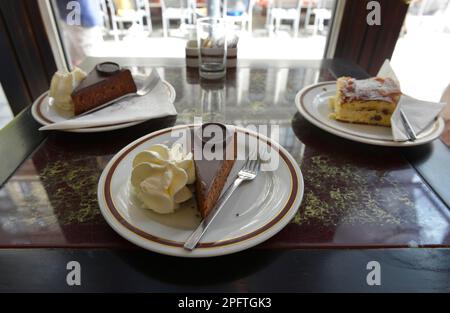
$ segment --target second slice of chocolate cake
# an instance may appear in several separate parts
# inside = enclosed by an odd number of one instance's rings
[[[87,76],[74,90],[72,94],[72,98],[74,105],[74,114],[78,115],[90,110],[128,94],[134,93],[138,91],[130,71],[126,69],[122,69],[118,64],[110,62],[106,62],[97,65]]]

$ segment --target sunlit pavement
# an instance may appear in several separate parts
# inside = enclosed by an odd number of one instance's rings
[[[392,61],[394,69],[401,83],[401,87],[403,92],[420,99],[431,101],[439,101],[445,89],[450,83],[450,33],[428,32],[430,33],[409,33],[398,40],[395,52]]]
[[[238,58],[243,59],[288,60],[319,60],[323,57],[326,41],[326,36],[316,36],[293,38],[288,35],[287,36],[267,37],[261,37],[241,36],[238,48]],[[110,41],[96,45],[94,49],[89,52],[89,56],[96,57],[121,57],[138,58],[142,57],[149,58],[185,58],[185,48],[187,39],[179,38],[169,37],[167,38],[132,38],[118,42]]]

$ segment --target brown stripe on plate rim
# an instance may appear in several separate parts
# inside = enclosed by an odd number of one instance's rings
[[[341,132],[351,136],[355,136],[366,139],[370,140],[388,142],[396,142],[393,140],[383,139],[379,139],[367,136],[361,135],[356,135],[353,133],[343,130],[337,128],[329,124],[325,124],[314,116],[308,112],[304,104],[304,98],[307,93],[312,89],[326,85],[332,85],[332,83],[328,82],[324,82],[322,83],[316,84],[304,89],[301,95],[299,100],[302,107],[306,114],[307,114],[312,118],[318,122],[320,124],[330,128],[338,132]],[[432,129],[425,135],[420,136],[418,139],[423,138],[432,133],[437,126],[437,122],[435,122]],[[346,123],[349,124],[353,124],[350,122]],[[344,138],[350,140],[352,139]],[[373,125],[368,125],[371,126],[375,126]]]
[[[39,117],[47,123],[52,124],[56,122],[48,119],[42,114],[41,107],[44,100],[47,97],[48,93],[47,91],[46,93],[44,93],[38,101],[36,111]]]
[[[48,91],[47,91],[39,97],[37,101],[36,111],[39,117],[47,123],[52,124],[56,123],[56,121],[52,121],[46,118],[43,114],[41,110],[41,107],[43,102],[48,95]],[[130,124],[130,127],[140,123],[136,122],[123,122],[125,123],[110,124],[99,126],[97,126],[85,127],[81,129],[102,129],[108,127],[124,125]],[[169,96],[170,98],[172,95],[172,89],[164,79],[162,82],[168,90]]]

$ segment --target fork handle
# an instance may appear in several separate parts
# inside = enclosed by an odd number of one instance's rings
[[[238,177],[222,196],[216,205],[208,215],[209,216],[205,217],[197,228],[190,236],[184,244],[184,248],[190,251],[194,250],[197,245],[215,218],[219,213],[222,209],[227,201],[231,196],[233,192],[237,189],[244,180]]]
[[[400,109],[400,115],[402,123],[407,133],[408,137],[410,141],[415,141],[417,138],[416,134],[409,120],[406,116],[406,115],[402,109]]]

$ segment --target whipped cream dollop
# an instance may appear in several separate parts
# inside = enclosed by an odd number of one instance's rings
[[[144,203],[145,207],[161,214],[173,213],[179,206],[179,204],[189,200],[193,195],[191,191],[187,186],[195,182],[195,168],[192,153],[184,153],[182,145],[176,144],[171,148],[161,144],[157,144],[136,155],[133,161],[133,168],[131,176],[131,184],[138,198]]]
[[[86,78],[86,73],[79,68],[75,68],[72,72],[63,72],[59,71],[55,73],[51,81],[50,89],[49,93],[49,97],[53,98],[53,103],[60,109],[68,111],[74,111],[74,105],[72,100],[71,95],[73,91],[79,84],[82,80]]]

